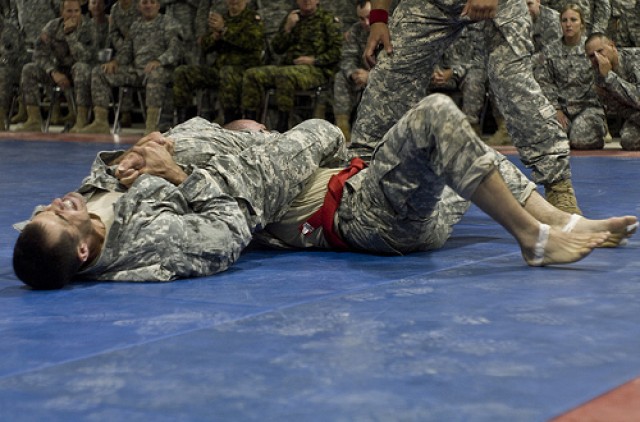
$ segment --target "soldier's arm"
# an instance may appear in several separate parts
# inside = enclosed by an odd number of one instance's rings
[[[184,46],[184,39],[181,27],[178,23],[170,18],[166,18],[167,22],[163,36],[167,42],[168,46],[167,48],[157,59],[163,66],[170,65],[176,65],[182,57]]]
[[[61,20],[53,20],[46,24],[40,35],[36,40],[34,50],[33,61],[45,70],[47,74],[49,74],[56,69],[57,63],[51,47],[51,40],[55,33],[57,27],[61,22]]]
[[[599,77],[598,80],[598,85],[605,89],[609,95],[613,96],[618,101],[630,107],[640,110],[640,62],[633,63],[632,79],[635,82],[626,81],[613,71],[610,71],[605,78]]]
[[[80,26],[78,29],[66,35],[65,38],[68,44],[72,56],[76,62],[92,63],[96,50],[95,44],[96,36],[96,29],[94,25],[90,25],[86,19],[82,18]]]
[[[316,52],[314,56],[316,66],[330,67],[339,63],[341,56],[341,52],[343,39],[343,35],[338,25],[331,16],[331,19],[327,19],[323,27],[323,35],[325,39],[324,47],[323,51]]]
[[[349,78],[351,74],[360,68],[365,68],[362,63],[362,53],[363,47],[359,46],[357,36],[358,28],[360,24],[356,23],[349,29],[346,41],[343,45],[341,53],[340,65],[340,69],[347,78]]]
[[[592,28],[591,32],[599,32],[606,33],[608,25],[612,10],[610,0],[593,0]]]
[[[14,65],[20,63],[25,52],[25,44],[23,35],[12,23],[7,21],[5,24],[5,28],[6,34],[4,38],[5,45],[4,46],[4,55],[3,59],[5,59],[7,63]]]
[[[556,110],[560,109],[558,90],[554,75],[553,60],[550,56],[550,52],[543,48],[541,55],[543,59],[543,65],[538,67],[539,71],[534,75],[539,84],[545,96],[555,108]]]
[[[254,15],[252,19],[243,21],[241,25],[233,26],[227,26],[225,31],[221,38],[222,41],[244,50],[251,51],[258,49],[263,50],[264,31],[263,24],[258,15]]]

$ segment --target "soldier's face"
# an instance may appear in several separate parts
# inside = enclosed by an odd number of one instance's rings
[[[357,5],[356,10],[359,22],[361,26],[365,31],[369,31],[370,30],[370,26],[369,17],[371,9],[371,5],[368,1],[362,8],[358,6]]]
[[[64,1],[62,8],[61,16],[63,20],[67,20],[71,18],[79,18],[81,15],[81,10],[79,1],[75,0],[70,0]]]
[[[599,70],[599,63],[596,57],[596,52],[600,55],[606,57],[612,65],[613,70],[617,70],[619,59],[617,49],[611,41],[605,38],[594,38],[585,45],[585,52],[591,63],[594,69]]]
[[[561,24],[564,38],[572,38],[579,37],[582,32],[582,27],[583,23],[580,14],[576,11],[570,9],[563,12],[561,16]]]
[[[104,1],[105,0],[90,0],[89,3],[89,12],[94,16],[97,14],[101,14],[103,13],[105,8]]]
[[[144,20],[150,21],[156,18],[159,13],[160,9],[160,0],[140,0],[139,5],[139,10]]]
[[[81,239],[88,235],[92,229],[91,218],[89,214],[83,197],[79,194],[75,192],[71,192],[60,198],[56,198],[42,211],[32,218],[32,222],[36,222],[44,225],[52,239],[56,239],[63,232],[68,232],[76,238]]]
[[[227,6],[228,9],[231,15],[233,16],[242,11],[246,8],[247,2],[247,0],[226,0]]]
[[[540,12],[540,0],[527,0],[526,2],[529,13],[532,18],[535,19],[539,16]]]
[[[297,4],[300,11],[303,16],[308,15],[309,15],[315,12],[318,6],[319,2],[319,0],[297,0]]]

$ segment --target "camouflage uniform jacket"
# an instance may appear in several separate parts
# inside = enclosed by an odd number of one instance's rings
[[[131,27],[129,37],[126,38],[122,50],[118,51],[116,55],[116,61],[121,65],[133,65],[136,69],[141,70],[150,62],[154,60],[158,61],[164,66],[177,65],[182,57],[183,41],[181,28],[177,22],[171,18],[159,13],[156,18],[151,21],[145,21],[141,18],[135,21]]]
[[[289,34],[285,33],[284,29],[286,18],[281,23],[279,32],[273,38],[271,43],[275,53],[283,55],[279,65],[292,65],[294,59],[303,56],[313,56],[315,60],[315,66],[322,68],[327,78],[333,75],[340,60],[343,35],[334,17],[319,7],[312,16],[302,17]]]
[[[122,49],[126,38],[129,34],[132,24],[141,16],[135,2],[126,10],[121,7],[119,2],[117,2],[112,6],[109,18],[109,38],[111,46],[115,49],[116,52]]]
[[[610,71],[606,77],[602,77],[599,73],[596,79],[596,85],[602,89],[598,91],[601,99],[606,106],[609,112],[615,113],[626,119],[632,114],[640,111],[640,48],[618,48],[619,58],[618,70],[614,71]]]
[[[78,28],[69,34],[64,33],[62,18],[57,18],[50,21],[43,29],[42,33],[48,37],[48,42],[44,43],[40,37],[36,43],[34,55],[34,61],[38,64],[48,73],[56,69],[63,68],[69,68],[74,64],[80,62],[88,64],[94,62],[96,51],[94,44],[96,38],[95,33],[95,27],[91,24],[87,18],[83,16],[82,21]]]
[[[533,22],[532,29],[532,37],[534,44],[534,52],[540,52],[544,46],[556,41],[562,37],[562,31],[560,23],[560,17],[559,12],[543,5],[540,5],[540,13],[537,19]]]
[[[198,0],[162,0],[161,3],[165,10],[165,15],[170,17],[177,21],[181,26],[185,40],[191,40],[195,39],[195,27],[196,15],[200,1]]]
[[[340,65],[340,70],[349,81],[352,73],[359,69],[367,69],[368,67],[363,59],[363,55],[370,31],[365,30],[359,23],[354,23],[349,29],[347,33],[346,40],[342,48],[342,51]]]
[[[264,34],[263,25],[259,15],[258,16],[254,10],[246,9],[236,16],[229,16],[228,12],[224,17],[226,29],[221,37],[216,40],[211,33],[203,38],[202,45],[203,50],[207,53],[214,52],[218,52],[214,67],[219,68],[223,66],[242,66],[247,68],[261,65],[263,50],[264,52]]]
[[[24,39],[21,33],[13,23],[7,19],[2,18],[0,21],[0,66],[16,66],[23,61],[25,50],[25,46]]]
[[[44,26],[51,20],[56,18],[60,9],[60,0],[10,0],[10,17],[16,27],[20,28],[25,37],[25,43],[34,46]]]
[[[575,107],[579,109],[589,106],[601,107],[594,86],[594,75],[589,61],[586,56],[584,46],[585,37],[584,36],[576,46],[566,46],[561,39],[549,45],[543,49],[544,63],[544,68],[538,76],[540,85],[545,95],[557,110],[568,107]]]
[[[441,62],[442,68],[451,68],[453,71],[453,78],[458,85],[466,75],[467,71],[472,67],[485,68],[485,52],[483,26],[477,24],[473,24],[465,27],[460,35],[444,53]]]

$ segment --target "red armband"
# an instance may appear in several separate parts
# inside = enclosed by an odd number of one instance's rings
[[[370,11],[369,20],[369,24],[371,25],[375,23],[381,22],[387,24],[388,22],[388,11],[387,11],[383,9],[374,9]]]

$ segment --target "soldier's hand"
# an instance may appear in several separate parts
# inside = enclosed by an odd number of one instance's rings
[[[180,168],[174,160],[173,156],[167,151],[165,147],[155,142],[149,142],[144,145],[139,147],[134,147],[132,151],[139,154],[145,160],[145,165],[139,171],[140,174],[148,174],[160,177],[176,185],[181,184],[187,177],[186,173]]]
[[[371,68],[375,66],[376,62],[376,56],[380,45],[389,55],[393,54],[393,49],[390,38],[389,30],[387,24],[382,22],[378,22],[371,25],[368,40],[363,54],[363,58],[366,64]]]
[[[315,65],[315,58],[311,56],[301,56],[299,57],[294,59],[293,62],[296,65]]]
[[[364,69],[357,69],[351,74],[351,78],[357,87],[361,88],[367,85],[368,81],[369,73],[370,72]]]
[[[107,74],[112,74],[116,72],[119,66],[117,61],[113,60],[111,60],[111,61],[104,64],[102,66],[103,71]]]
[[[498,6],[498,0],[468,0],[460,16],[466,16],[473,21],[477,21],[494,18],[496,14]]]
[[[557,119],[560,124],[565,131],[568,129],[570,122],[568,118],[564,113],[562,110],[557,110]]]
[[[225,22],[223,16],[218,13],[213,12],[209,14],[208,22],[209,28],[210,28],[212,32],[219,32],[223,30],[225,25]]]
[[[67,89],[71,86],[71,82],[70,81],[65,74],[57,71],[51,71],[51,76],[53,80],[56,85],[63,89]]]
[[[143,157],[139,153],[132,151],[127,151],[121,158],[116,169],[115,174],[116,178],[127,188],[131,186],[140,175],[140,170],[144,167],[146,163]]]
[[[68,34],[76,30],[79,25],[80,21],[79,18],[75,17],[72,17],[65,19],[63,23],[63,33]]]
[[[144,72],[145,74],[149,74],[161,66],[161,63],[160,62],[156,60],[151,60],[145,67]]]
[[[298,10],[292,10],[294,11],[290,12],[288,16],[284,27],[284,31],[287,33],[291,32],[291,31],[296,25],[299,22],[300,18],[300,11]]]
[[[609,59],[605,56],[595,51],[594,53],[596,59],[598,63],[598,70],[600,74],[602,77],[606,77],[608,74],[612,69],[612,65]]]

